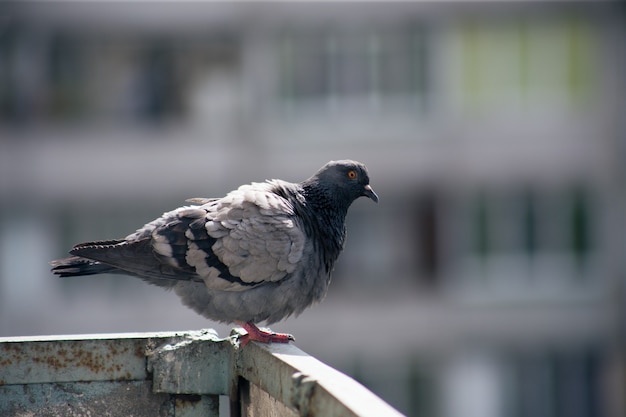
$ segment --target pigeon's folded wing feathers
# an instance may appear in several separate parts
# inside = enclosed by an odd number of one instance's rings
[[[216,261],[225,266],[231,276],[236,277],[237,283],[245,287],[265,282],[279,281],[295,270],[297,262],[301,259],[304,247],[305,236],[293,216],[293,209],[287,200],[265,189],[266,184],[254,184],[242,187],[221,200],[202,206],[207,210],[205,226],[199,231],[197,223],[186,232],[191,244],[185,260],[193,266],[209,287],[222,286],[222,282],[207,278],[215,278]],[[201,243],[204,239],[212,242],[210,249]],[[222,272],[219,277],[224,278]]]

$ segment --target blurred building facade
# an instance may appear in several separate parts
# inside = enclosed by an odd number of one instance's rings
[[[130,294],[136,299],[146,291],[128,280],[80,285],[50,279],[45,263],[79,241],[122,236],[190,196],[218,196],[242,183],[274,176],[298,182],[328,160],[348,157],[366,162],[381,203],[377,206],[356,202],[349,216],[349,242],[337,268],[326,311],[312,310],[290,324],[311,330],[301,347],[360,379],[402,411],[413,416],[618,416],[624,412],[624,234],[626,127],[624,120],[626,9],[617,3],[468,2],[457,3],[271,4],[254,3],[172,4],[4,4],[0,12],[0,335],[68,331],[52,322],[63,317],[62,307],[95,291],[105,299]],[[334,345],[316,339],[336,319],[355,330],[336,329],[352,342]],[[143,315],[132,319],[138,331],[144,322],[158,326],[162,304],[142,305]],[[89,318],[111,314],[105,301],[94,301],[85,315],[89,331],[103,331]]]

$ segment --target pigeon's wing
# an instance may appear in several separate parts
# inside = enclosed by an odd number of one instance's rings
[[[183,262],[179,262],[174,254],[181,254],[184,260],[187,244],[184,235],[190,221],[205,215],[205,211],[188,207],[184,207],[168,213],[148,224],[124,239],[108,241],[88,242],[74,246],[70,253],[78,257],[96,261],[117,268],[112,272],[123,273],[138,276],[154,284],[166,287],[170,287],[180,280],[202,281],[193,268]],[[166,232],[173,238],[167,245],[169,257],[162,254],[158,251],[164,245],[160,239],[154,239],[158,231]]]
[[[190,223],[186,236],[189,240],[186,260],[205,281],[206,285],[211,288],[230,290],[242,290],[262,283],[279,281],[294,271],[303,254],[305,241],[305,234],[299,224],[292,205],[288,200],[272,192],[268,183],[243,186],[219,200],[213,201],[202,207],[207,211],[205,218]]]
[[[173,286],[177,280],[203,281],[208,288],[233,291],[244,290],[266,282],[279,281],[295,270],[297,264],[303,256],[305,235],[297,220],[293,207],[288,200],[272,192],[268,183],[243,186],[220,199],[194,200],[204,205],[176,209],[149,223],[123,240],[81,244],[74,247],[70,254],[103,263],[161,286]]]

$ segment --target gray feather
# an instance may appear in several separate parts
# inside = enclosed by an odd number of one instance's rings
[[[275,180],[244,185],[221,198],[195,198],[187,201],[193,206],[185,206],[166,213],[123,239],[103,242],[93,242],[76,245],[71,251],[72,257],[54,261],[52,271],[59,276],[91,275],[101,273],[121,273],[139,277],[153,284],[173,289],[186,305],[208,318],[225,322],[275,322],[293,314],[298,314],[311,304],[322,299],[326,293],[335,261],[343,248],[345,237],[345,218],[348,208],[355,199],[364,195],[377,202],[378,198],[371,189],[365,165],[352,161],[331,161],[310,178],[298,184]]]

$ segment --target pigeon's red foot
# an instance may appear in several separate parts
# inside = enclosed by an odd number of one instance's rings
[[[259,329],[253,322],[235,322],[246,330],[247,334],[238,337],[242,347],[244,347],[251,341],[258,341],[264,343],[288,343],[295,340],[295,339],[291,334],[270,332]]]

